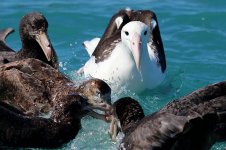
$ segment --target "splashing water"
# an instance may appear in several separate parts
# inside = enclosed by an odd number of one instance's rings
[[[60,64],[60,70],[72,79],[76,85],[80,84],[85,78],[76,75],[76,71],[89,59],[89,56],[82,46],[83,41],[101,36],[111,16],[121,8],[142,9],[152,10],[156,12],[167,59],[167,75],[165,80],[162,85],[155,89],[150,91],[145,91],[140,94],[136,94],[128,91],[123,86],[119,91],[125,96],[130,96],[138,100],[143,108],[146,115],[158,110],[170,101],[177,98],[185,95],[196,89],[211,83],[225,80],[226,70],[225,68],[226,64],[225,41],[226,37],[225,30],[226,23],[225,19],[226,5],[226,1],[222,0],[216,1],[199,1],[195,0],[165,1],[148,0],[132,1],[108,1],[107,4],[105,0],[89,1],[78,0],[74,1],[52,0],[44,1],[26,0],[22,1],[2,0],[0,7],[0,28],[11,27],[17,30],[7,38],[7,42],[13,49],[17,50],[21,48],[18,29],[20,18],[29,11],[40,11],[45,15],[49,23],[48,33],[52,43],[58,55]],[[111,141],[107,132],[109,125],[105,122],[88,117],[82,118],[82,128],[76,138],[59,149],[89,150],[100,149],[106,150],[116,149],[116,144]],[[213,146],[212,150],[225,150],[226,144],[224,143],[218,143]],[[112,102],[116,101],[120,96],[118,93],[113,93],[112,98]]]

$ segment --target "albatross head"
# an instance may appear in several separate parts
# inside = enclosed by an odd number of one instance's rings
[[[141,64],[142,54],[145,51],[147,51],[147,43],[149,42],[150,32],[150,31],[147,25],[139,21],[132,21],[128,23],[122,28],[121,35],[122,42],[130,49],[132,54],[137,68],[140,73]]]

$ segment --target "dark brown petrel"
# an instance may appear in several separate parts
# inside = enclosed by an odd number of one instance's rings
[[[33,58],[38,59],[50,65],[56,69],[58,69],[58,62],[56,53],[49,39],[47,31],[48,29],[48,23],[46,19],[41,13],[37,12],[31,12],[33,13],[29,13],[22,18],[20,24],[19,28],[20,36],[22,44],[22,49],[17,52],[16,52],[6,45],[5,40],[6,36],[11,33],[12,29],[6,29],[1,31],[0,34],[0,64],[3,64],[14,61],[29,58]]]
[[[171,102],[160,110],[152,114],[145,117],[142,108],[137,101],[129,97],[123,98],[115,102],[113,106],[113,116],[110,133],[115,136],[117,132],[117,129],[124,133],[124,137],[120,143],[119,149],[137,150],[141,149],[166,150],[170,149],[171,150],[208,150],[215,142],[225,140],[226,138],[226,81],[206,86],[195,91],[190,94],[179,99]]]

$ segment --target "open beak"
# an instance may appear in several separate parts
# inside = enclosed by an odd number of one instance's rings
[[[43,51],[48,61],[52,60],[51,59],[52,53],[53,51],[52,46],[47,34],[46,33],[41,31],[42,32],[38,32],[40,33],[36,35],[36,40],[39,44]]]
[[[104,120],[102,121],[109,122],[111,120],[110,117],[110,115],[112,111],[112,106],[106,103],[97,103],[97,104],[85,106],[87,107],[84,109],[88,110],[88,115],[89,115],[97,119]],[[93,110],[99,110],[103,112],[103,114],[101,114]]]
[[[132,38],[131,45],[132,49],[132,53],[136,64],[136,66],[139,72],[140,72],[140,67],[141,67],[140,63],[142,51],[142,47],[141,36],[139,34],[135,33]]]
[[[110,122],[110,125],[109,134],[112,140],[112,141],[116,141],[116,137],[118,132],[118,123],[117,119],[113,113],[112,115],[113,111],[113,107],[110,105],[106,103],[102,103],[98,104],[94,106],[88,106],[85,108],[89,111],[88,114],[89,115],[97,119],[98,119],[102,120],[106,122]],[[93,109],[96,109],[104,111],[104,114],[97,113],[96,111],[93,111]]]

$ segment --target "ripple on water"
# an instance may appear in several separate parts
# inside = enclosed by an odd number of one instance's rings
[[[167,60],[167,75],[163,84],[154,90],[144,92],[140,94],[131,93],[124,88],[120,91],[126,96],[130,96],[137,99],[144,109],[145,114],[149,114],[159,109],[171,100],[176,99],[196,89],[211,83],[225,80],[226,70],[226,61],[225,44],[226,34],[225,30],[226,24],[225,18],[226,14],[226,0],[213,1],[193,0],[188,1],[186,0],[175,1],[171,0],[162,1],[156,0],[148,0],[132,1],[128,0],[120,1],[111,1],[97,0],[93,1],[75,0],[67,0],[69,1],[57,0],[40,1],[30,0],[19,1],[11,0],[1,0],[0,11],[0,28],[11,27],[17,30],[7,38],[7,43],[14,49],[18,51],[21,47],[18,30],[20,18],[26,13],[30,11],[40,11],[45,15],[49,23],[49,36],[54,47],[58,55],[60,64],[60,70],[72,79],[76,85],[80,84],[85,78],[76,74],[76,70],[85,64],[89,57],[82,45],[83,40],[89,40],[97,36],[101,36],[112,14],[122,8],[129,7],[133,9],[150,9],[156,12],[165,49]],[[64,146],[63,149],[73,149],[77,150],[84,149],[115,149],[115,144],[110,141],[107,131],[109,125],[103,122],[86,116],[82,121],[82,129],[74,140]],[[222,150],[226,147],[225,143],[218,143],[211,149],[216,150]],[[113,102],[119,98],[120,94],[117,93],[112,95]]]

